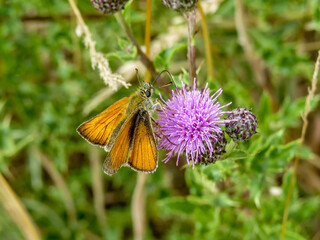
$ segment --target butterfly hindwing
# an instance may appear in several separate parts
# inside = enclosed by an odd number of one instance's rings
[[[127,164],[135,170],[145,172],[152,172],[156,170],[157,166],[158,156],[155,139],[153,133],[149,114],[146,110],[138,109],[137,111],[133,112],[127,120],[123,125],[104,163],[104,171],[109,175],[113,174],[123,165]]]
[[[93,118],[87,121],[80,125],[77,129],[78,133],[89,142],[95,145],[103,146],[108,148],[111,144],[109,143],[112,135],[116,135],[113,133],[117,126],[121,126],[124,121],[126,116],[125,112],[130,99],[129,97],[125,97],[115,103],[108,108],[104,111]]]
[[[155,140],[154,135],[152,129],[151,120],[149,114],[146,110],[140,110],[138,115],[136,118],[135,128],[133,141],[131,155],[128,161],[128,163],[134,170],[146,172],[152,172],[156,170],[157,166],[158,158],[158,154]]]

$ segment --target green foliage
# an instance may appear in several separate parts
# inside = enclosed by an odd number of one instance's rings
[[[169,68],[172,63],[174,57],[179,51],[186,50],[187,46],[187,44],[185,43],[181,43],[174,45],[175,46],[163,50],[158,54],[154,60],[154,63],[157,70],[160,71],[163,69],[169,69]]]
[[[196,38],[198,76],[198,86],[203,87],[207,82],[212,92],[221,87],[225,90],[219,99],[224,104],[232,101],[230,108],[247,107],[258,117],[258,132],[250,141],[242,143],[229,143],[223,160],[208,166],[185,167],[162,163],[165,153],[160,151],[159,169],[148,177],[146,189],[147,239],[279,239],[285,201],[292,172],[289,167],[298,150],[300,142],[301,116],[304,111],[307,89],[313,73],[315,49],[303,49],[308,42],[319,41],[320,21],[319,0],[299,1],[244,1],[248,17],[248,32],[254,48],[264,61],[268,68],[273,89],[279,108],[275,111],[270,95],[258,85],[252,70],[239,43],[234,21],[234,0],[224,0],[215,11],[211,10],[207,14],[214,66],[214,79],[207,79],[204,43],[199,26]],[[88,117],[83,115],[84,106],[105,86],[97,71],[91,69],[89,51],[75,33],[76,24],[67,1],[14,1],[3,1],[0,7],[0,172],[4,175],[40,230],[42,239],[97,239],[132,239],[131,200],[137,174],[128,168],[122,168],[116,175],[109,177],[100,172],[92,172],[92,147],[76,133],[77,126],[136,89],[137,82],[134,77],[131,89],[122,89],[100,102]],[[105,54],[113,71],[124,64],[138,59],[137,49],[127,40],[113,16],[100,16],[87,0],[76,1],[96,43],[96,48]],[[298,184],[294,189],[287,228],[286,239],[310,239],[318,232],[320,205],[318,192],[310,192]],[[187,35],[177,31],[177,41],[172,45],[160,50],[154,57],[154,64],[158,71],[165,69],[172,70],[175,84],[181,87],[181,81],[188,84],[187,63]],[[186,23],[179,13],[168,10],[160,1],[153,1],[152,24],[152,36],[154,40],[161,34],[166,34],[171,27],[180,27]],[[133,0],[124,11],[125,17],[139,43],[144,41],[144,1]],[[0,202],[0,239],[25,239]],[[64,192],[43,165],[43,155],[47,157],[66,185],[75,207],[76,221],[72,220]],[[93,180],[97,173],[102,175],[104,201],[102,214],[106,216],[107,222],[101,225],[95,209],[95,197]],[[301,158],[305,161],[313,159],[314,154],[306,145],[301,148]],[[319,108],[319,97],[314,97],[311,110]],[[101,166],[106,155],[105,151],[98,149]],[[298,92],[302,85],[304,93]]]

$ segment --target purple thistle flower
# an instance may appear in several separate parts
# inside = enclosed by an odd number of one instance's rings
[[[160,126],[162,136],[159,141],[158,149],[170,150],[164,160],[165,163],[169,161],[173,154],[178,154],[176,163],[178,166],[180,154],[185,153],[188,164],[192,161],[193,167],[197,163],[200,156],[204,154],[212,156],[214,150],[213,146],[220,138],[217,137],[219,133],[223,133],[220,127],[230,121],[220,117],[227,111],[222,111],[221,109],[231,104],[231,102],[221,107],[217,99],[222,92],[221,88],[210,97],[208,83],[205,87],[203,91],[196,89],[195,82],[192,91],[187,91],[185,84],[180,90],[172,91],[172,98],[165,102],[161,96],[160,96],[165,105],[163,106],[163,110],[159,110],[159,117],[158,122]]]

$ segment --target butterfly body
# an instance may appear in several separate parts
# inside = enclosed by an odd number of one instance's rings
[[[80,125],[77,130],[80,135],[90,143],[104,147],[105,150],[109,152],[104,163],[104,171],[109,175],[113,175],[121,166],[129,166],[136,171],[149,172],[155,171],[157,167],[158,157],[157,149],[150,115],[156,106],[152,101],[151,97],[153,93],[153,87],[151,83],[142,82],[140,87],[135,93],[128,97],[123,98],[112,105],[104,111],[93,118]]]

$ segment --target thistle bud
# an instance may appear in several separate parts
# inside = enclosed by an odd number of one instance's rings
[[[129,0],[91,0],[92,5],[99,11],[105,14],[112,14],[117,12],[123,9],[125,5]]]
[[[227,123],[226,124],[226,131],[229,136],[235,141],[245,141],[249,139],[256,133],[257,121],[256,116],[249,110],[245,108],[237,108],[233,110],[228,114],[228,120],[234,120]]]
[[[162,0],[163,4],[167,7],[173,10],[177,11],[186,12],[190,11],[195,8],[196,4],[197,4],[198,0]]]
[[[221,132],[216,134],[215,137],[217,138],[213,138],[212,141],[212,146],[213,148],[211,154],[209,150],[210,149],[206,149],[205,153],[200,155],[199,159],[199,161],[198,163],[202,165],[207,165],[213,163],[214,163],[221,158],[224,153],[226,153],[225,149],[227,142],[223,131]]]

